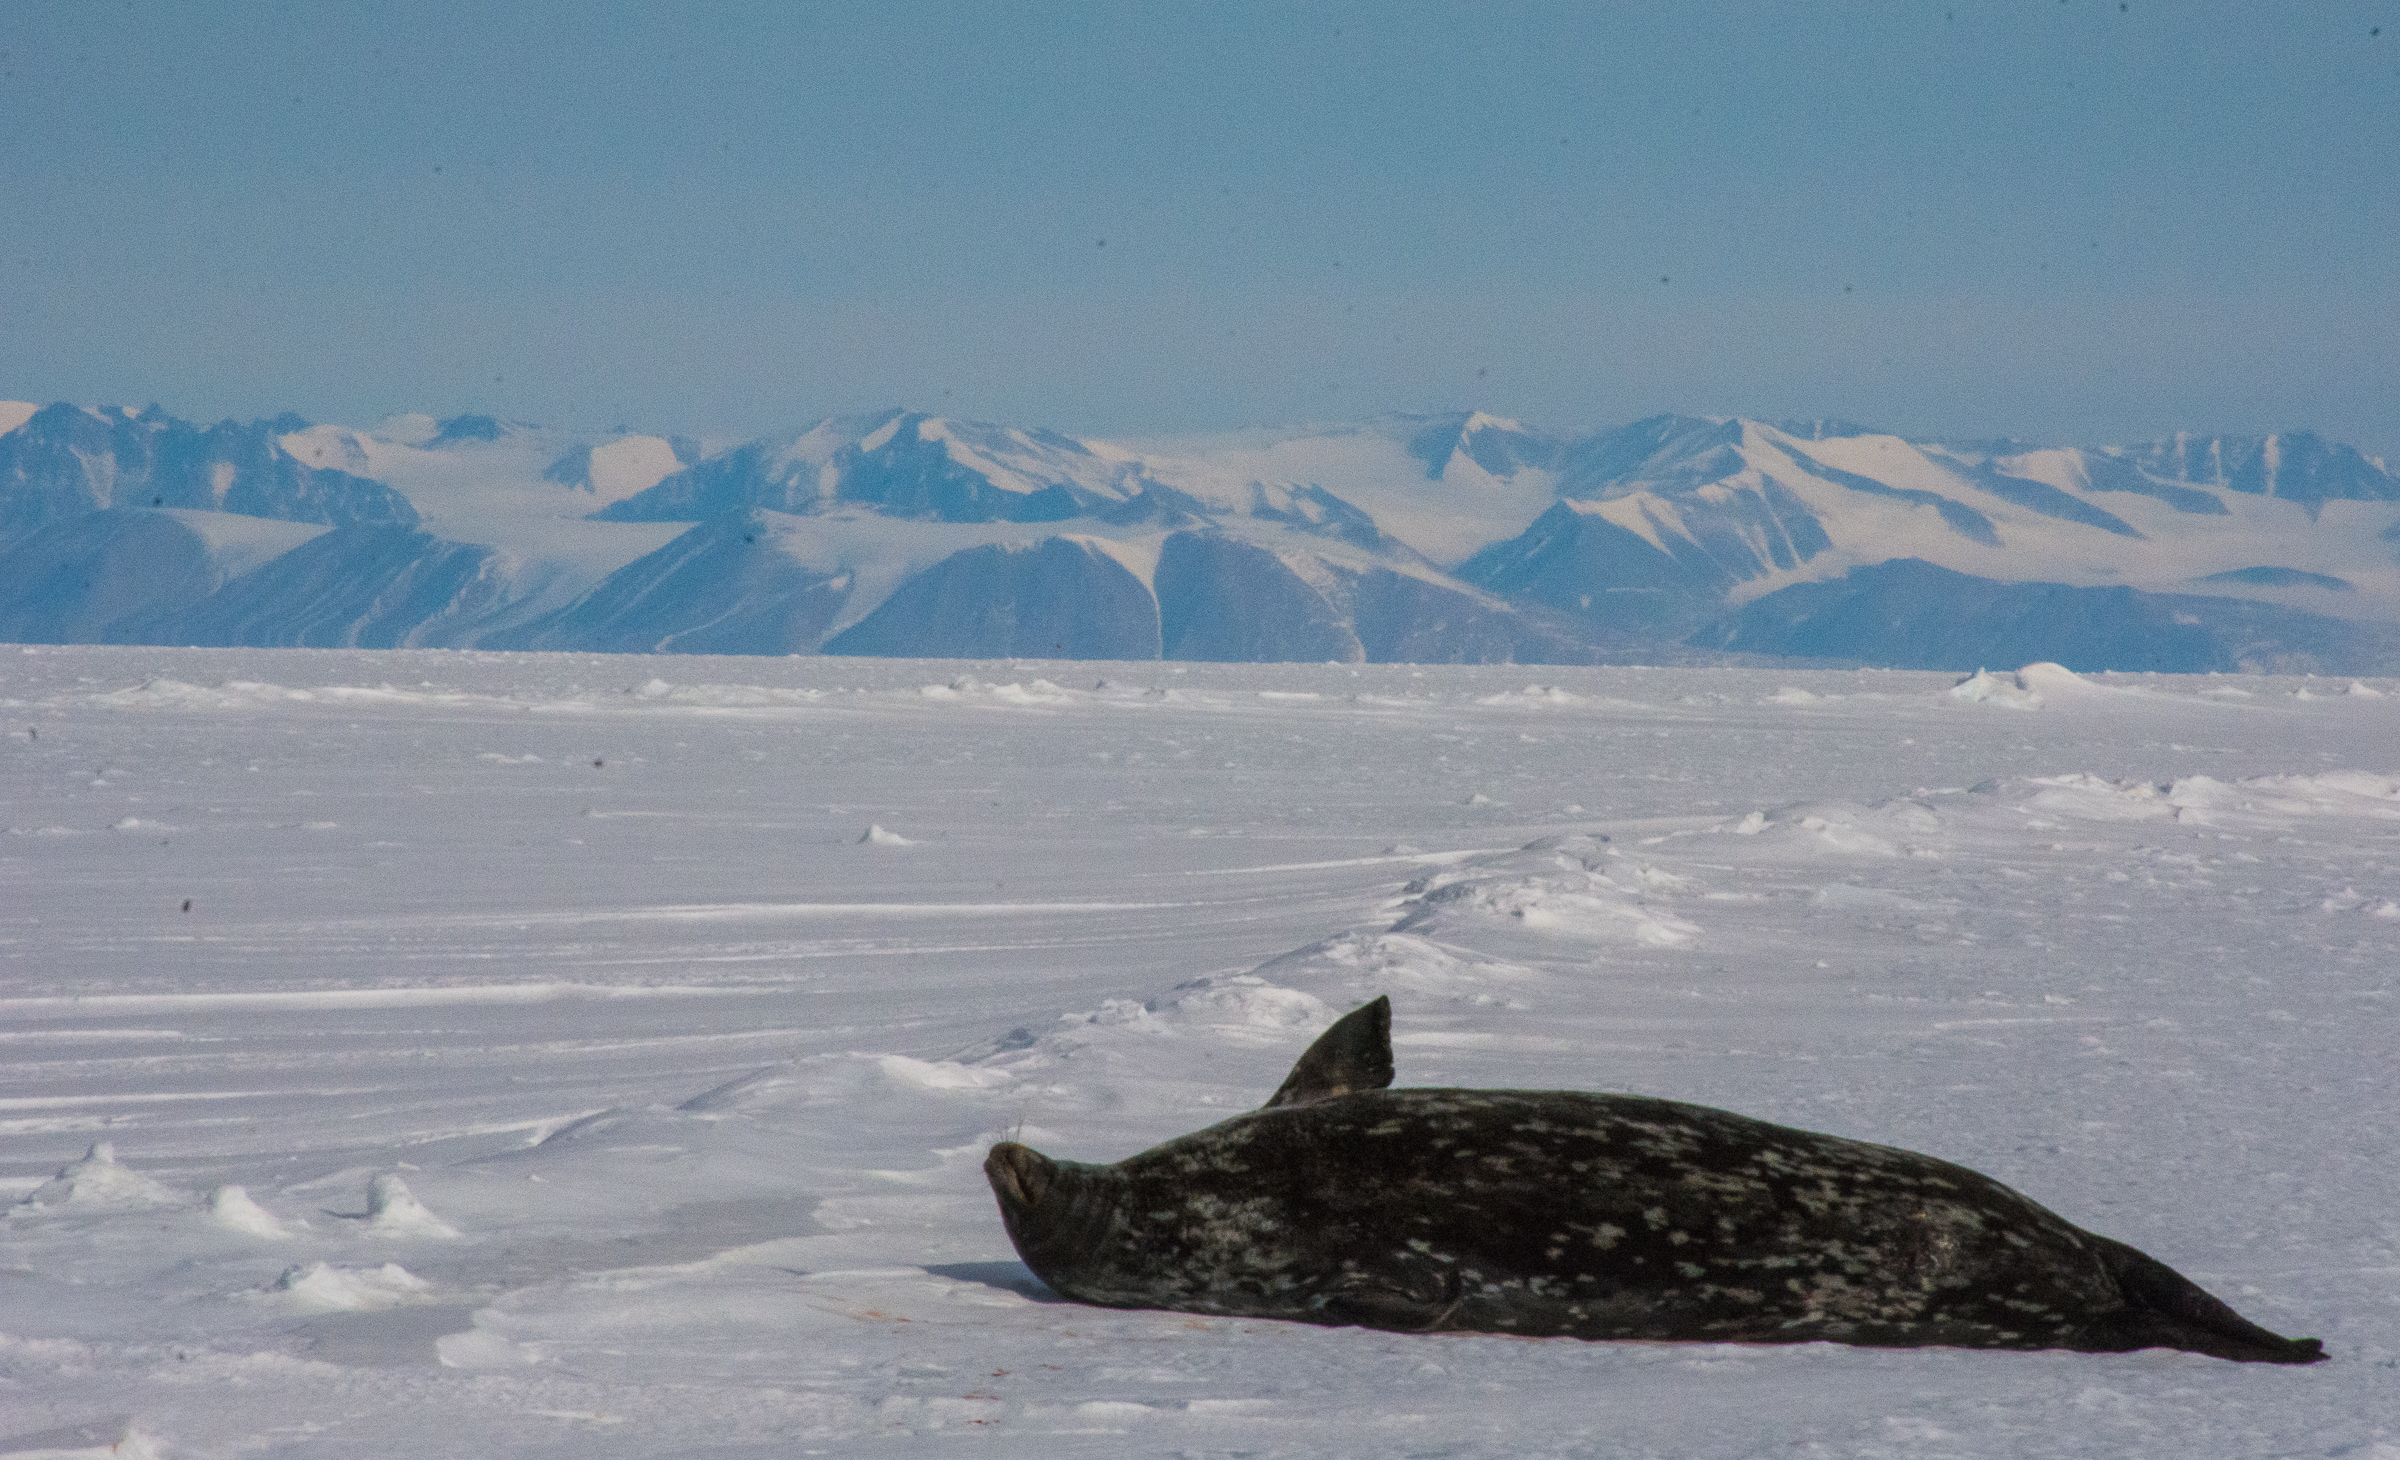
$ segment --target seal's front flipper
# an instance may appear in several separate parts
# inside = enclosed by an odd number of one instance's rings
[[[1262,1108],[1274,1108],[1306,1104],[1356,1092],[1386,1088],[1395,1077],[1390,1038],[1390,1002],[1387,996],[1380,996],[1336,1021],[1307,1049],[1284,1082]]]
[[[1310,1303],[1312,1321],[1404,1332],[1430,1332],[1442,1330],[1459,1311],[1465,1283],[1456,1266],[1438,1272],[1428,1263],[1411,1269],[1345,1273],[1325,1285]]]

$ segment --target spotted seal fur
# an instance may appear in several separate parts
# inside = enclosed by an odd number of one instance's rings
[[[1663,1099],[1578,1092],[1387,1088],[1393,1077],[1387,997],[1348,1013],[1313,1044],[1264,1107],[1109,1165],[1054,1160],[1014,1141],[993,1146],[985,1166],[1010,1237],[1029,1268],[1063,1296],[1095,1304],[1413,1331],[1476,1331],[1528,1336],[2116,1351],[2165,1346],[2241,1361],[2308,1363],[2324,1358],[2318,1339],[2286,1339],[2253,1324],[2164,1264],[2122,1243],[2082,1230],[1992,1178],[1932,1157]]]

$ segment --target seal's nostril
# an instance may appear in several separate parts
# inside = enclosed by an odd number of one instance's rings
[[[1056,1162],[1017,1142],[1003,1142],[993,1147],[985,1164],[987,1176],[997,1193],[1005,1200],[1029,1207],[1038,1205],[1048,1193],[1057,1173]]]

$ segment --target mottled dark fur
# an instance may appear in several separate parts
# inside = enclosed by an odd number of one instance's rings
[[[1391,1080],[1388,1001],[1379,999],[1339,1021],[1305,1056],[1268,1106],[1107,1166],[1052,1160],[1014,1142],[995,1145],[985,1165],[1011,1238],[1028,1266],[1061,1294],[1090,1303],[1395,1329],[1643,1339],[2123,1350],[2162,1345],[2240,1360],[2303,1363],[2324,1357],[2316,1339],[2287,1340],[2250,1323],[2168,1267],[2125,1245],[2081,1230],[2007,1187],[1963,1167],[1902,1150],[1777,1126],[1708,1107],[1642,1097],[1560,1092],[1380,1088]]]

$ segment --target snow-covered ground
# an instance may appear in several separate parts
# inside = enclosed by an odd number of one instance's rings
[[[2284,679],[1859,672],[1074,664],[12,647],[0,668],[0,1453],[661,1456],[935,1451],[1011,1455],[2400,1455],[2400,683]],[[1091,1309],[1056,1301],[1014,1259],[978,1165],[1010,1133],[1060,1156],[1109,1160],[1259,1103],[1336,1011],[1392,994],[1400,1081],[1660,1093],[1956,1159],[2170,1263],[2275,1330],[2325,1339],[2332,1361],[2297,1370],[2190,1357],[1615,1344],[1410,1335]]]

